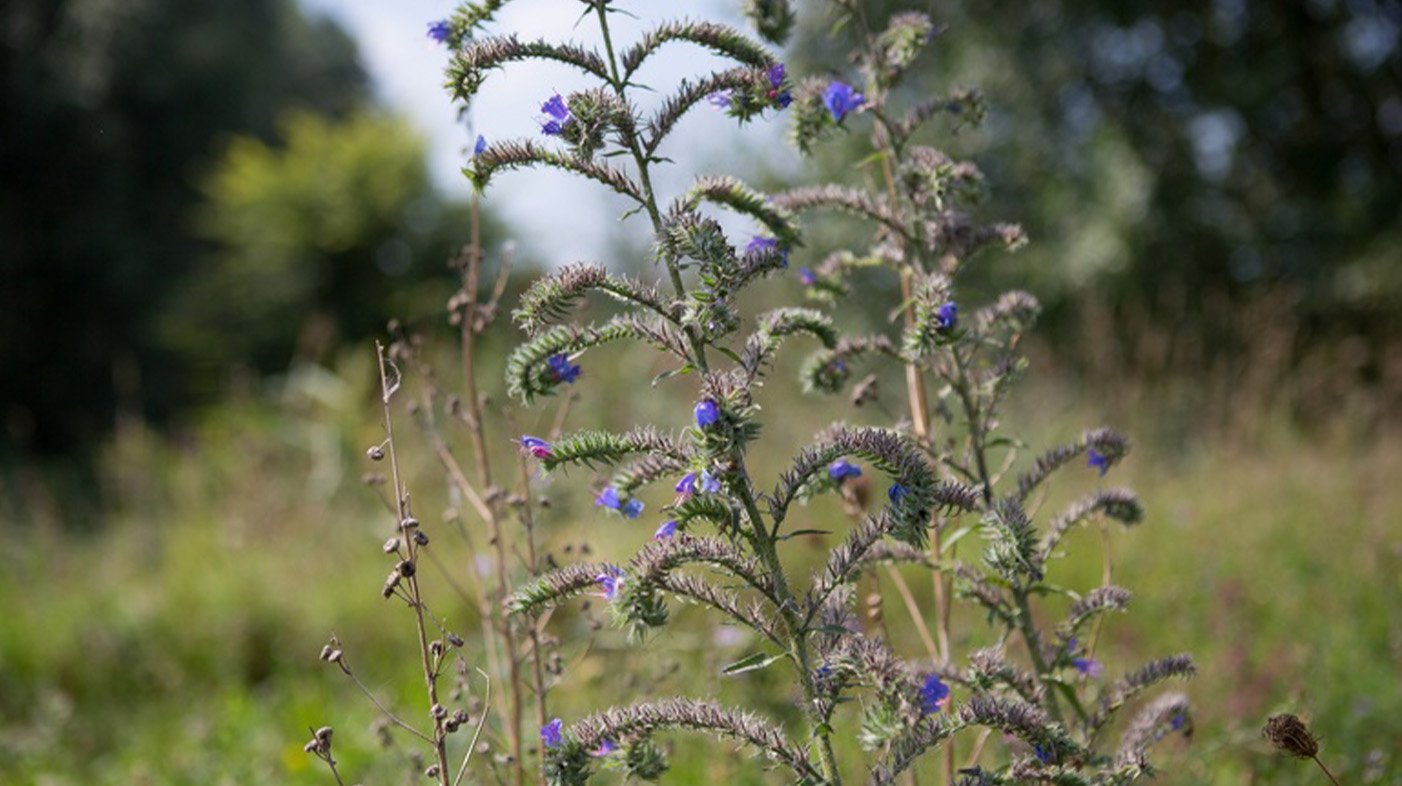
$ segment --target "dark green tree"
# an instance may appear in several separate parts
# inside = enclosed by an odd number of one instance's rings
[[[199,202],[198,180],[220,140],[234,133],[272,139],[277,118],[291,106],[339,116],[366,100],[369,91],[351,39],[330,21],[307,19],[290,0],[100,2],[96,0],[15,0],[0,8],[0,69],[4,82],[0,121],[0,349],[0,445],[47,453],[72,451],[107,431],[118,400],[158,418],[188,401],[186,372],[178,357],[162,346],[158,330],[162,309],[204,260],[208,244],[194,233],[192,210]]]

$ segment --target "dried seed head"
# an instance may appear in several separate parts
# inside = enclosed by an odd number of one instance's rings
[[[334,650],[329,644],[322,647],[319,658],[323,661],[329,661],[332,653]]]
[[[424,772],[425,777],[430,778],[436,778],[439,772],[439,768],[437,764],[432,764]]]
[[[327,656],[327,661],[333,663],[339,663],[342,659],[343,654],[341,650],[337,649],[333,649]]]
[[[310,753],[315,753],[318,749],[318,745],[317,740],[313,739],[304,744],[304,751]]]
[[[379,445],[371,446],[367,451],[367,457],[373,461],[381,461],[385,457],[385,453],[383,447]]]
[[[455,647],[460,648],[464,646],[464,641],[460,636],[451,632],[447,634],[447,639],[448,643]]]
[[[1263,732],[1265,737],[1279,750],[1287,754],[1301,758],[1313,758],[1317,755],[1319,748],[1317,739],[1297,716],[1290,714],[1281,714],[1269,718]]]
[[[416,530],[413,535],[413,538],[416,545],[421,546],[427,546],[429,542],[429,537],[421,530]]]
[[[441,720],[447,716],[447,709],[440,704],[434,704],[431,709],[431,716],[437,720]]]
[[[460,723],[454,718],[448,718],[444,724],[444,729],[447,734],[453,734],[458,730]]]
[[[407,531],[415,529],[419,526],[419,521],[412,517],[405,517],[400,523],[400,529]]]
[[[455,722],[459,724],[464,724],[468,722],[469,718],[468,714],[463,709],[459,708],[454,711],[452,719]]]
[[[328,748],[330,747],[331,740],[333,733],[332,727],[325,726],[316,730],[314,735],[317,741]]]
[[[386,580],[382,589],[382,597],[387,599],[393,594],[401,579],[401,574],[397,568],[390,572]]]
[[[414,576],[416,572],[416,567],[414,563],[407,560],[403,560],[397,564],[396,569],[399,574],[405,578],[410,578]]]
[[[391,537],[383,544],[383,551],[387,554],[395,553],[399,548],[399,542],[398,538]]]
[[[430,651],[433,656],[440,659],[444,651],[444,643],[440,640],[435,640],[430,643]]]

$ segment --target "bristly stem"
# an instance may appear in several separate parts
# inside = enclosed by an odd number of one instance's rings
[[[441,786],[450,786],[446,750],[446,733],[440,713],[435,713],[431,710],[439,705],[437,689],[437,669],[432,662],[424,615],[425,610],[418,582],[418,572],[414,570],[404,578],[414,614],[422,666],[431,716],[434,720],[433,747],[438,769],[437,776]],[[401,478],[392,426],[391,405],[392,394],[401,382],[398,372],[393,386],[389,383],[384,346],[377,340],[376,345],[386,438],[391,466],[397,513],[396,530],[407,535],[403,524],[409,517],[406,501],[406,493]],[[408,564],[416,564],[417,544],[412,536],[404,537]]]

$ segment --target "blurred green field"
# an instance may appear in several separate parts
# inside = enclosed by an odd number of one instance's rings
[[[378,747],[372,708],[316,653],[334,631],[366,684],[410,718],[422,717],[411,617],[378,596],[387,565],[379,549],[389,521],[374,492],[358,482],[378,433],[367,354],[342,361],[338,372],[303,366],[263,394],[214,409],[182,439],[163,441],[131,425],[110,445],[102,464],[109,509],[81,533],[46,518],[39,481],[16,476],[6,495],[27,502],[27,519],[0,528],[0,782],[18,784],[331,783],[329,775],[301,749],[309,726],[334,725],[337,754],[349,784],[417,781],[405,751]],[[1150,511],[1143,526],[1109,533],[1115,580],[1136,592],[1131,611],[1106,625],[1101,650],[1111,676],[1157,655],[1191,651],[1201,672],[1188,687],[1196,708],[1192,742],[1171,741],[1160,753],[1164,784],[1321,782],[1319,773],[1270,753],[1258,732],[1267,714],[1298,711],[1324,736],[1324,758],[1344,783],[1402,784],[1402,440],[1394,433],[1366,433],[1343,418],[1305,431],[1265,415],[1249,430],[1202,432],[1158,416],[1151,401],[1044,382],[1023,389],[1007,420],[1038,449],[1109,418],[1136,438],[1136,450],[1106,481],[1135,487]],[[575,605],[550,623],[569,667],[551,697],[551,712],[569,719],[610,702],[675,693],[714,696],[792,720],[792,705],[776,669],[721,679],[720,667],[752,650],[697,609],[674,608],[674,623],[638,649],[605,625],[601,611]],[[683,390],[630,389],[626,379],[647,379],[649,357],[619,352],[595,361],[569,423],[620,427],[645,420],[676,428],[684,423]],[[650,514],[627,524],[593,512],[587,475],[553,480],[541,529],[555,558],[565,562],[586,542],[595,553],[622,559],[650,536],[662,496],[648,496]],[[478,579],[470,556],[440,514],[449,504],[428,450],[403,416],[411,489],[438,558],[461,588]],[[758,475],[777,473],[784,453],[834,417],[859,418],[841,401],[796,398],[782,372],[767,389],[768,437],[753,466]],[[694,738],[672,738],[673,783],[769,783],[749,755]],[[1098,583],[1103,566],[1101,536],[1094,528],[1077,533],[1055,579],[1081,589]],[[433,569],[425,580],[441,614],[470,640],[478,629],[472,608]],[[1094,485],[1093,473],[1078,466],[1063,473],[1041,513]],[[988,632],[977,613],[956,616],[957,652],[988,644]],[[907,655],[921,650],[894,595],[885,603],[886,622]],[[807,508],[802,526],[843,528],[845,519],[832,501]],[[818,544],[794,541],[787,556],[795,567],[821,558]],[[554,408],[517,413],[524,431],[543,430]],[[911,573],[911,582],[929,609],[929,580]],[[931,758],[918,782],[936,783]],[[854,739],[841,758],[856,763]]]

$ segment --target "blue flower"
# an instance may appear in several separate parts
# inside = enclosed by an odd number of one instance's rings
[[[675,486],[675,491],[684,496],[688,496],[692,494],[696,491],[697,472],[689,472],[681,478]]]
[[[720,416],[720,411],[717,403],[709,398],[698,403],[694,409],[694,414],[695,420],[698,426],[703,428],[711,425],[717,422]]]
[[[555,94],[541,106],[541,111],[549,117],[562,123],[570,119],[570,111],[567,104],[560,94]]]
[[[438,20],[428,24],[427,29],[427,36],[438,43],[444,43],[448,41],[452,33],[452,29],[447,20]]]
[[[781,247],[777,239],[764,236],[753,236],[744,249],[745,253],[752,254],[771,252],[780,254],[782,266],[787,268],[789,255],[789,251]]]
[[[772,88],[778,89],[783,81],[786,73],[785,66],[781,63],[777,63],[770,66],[767,72],[767,75]]]
[[[700,477],[699,488],[704,493],[713,494],[721,492],[721,482],[716,478],[707,470],[703,470]]]
[[[790,91],[785,90],[780,92],[776,98],[776,102],[781,109],[786,108],[792,104],[792,95]]]
[[[630,519],[635,519],[639,517],[643,511],[645,505],[642,501],[635,499],[631,499],[622,505],[621,512],[624,517]]]
[[[719,110],[726,110],[732,105],[732,95],[730,90],[721,90],[710,94],[707,98],[708,103],[713,107]]]
[[[615,751],[618,746],[613,740],[606,738],[602,740],[597,748],[590,752],[590,756],[595,757],[601,757],[606,756]]]
[[[888,498],[893,505],[899,505],[908,494],[908,490],[899,483],[895,483],[888,489]]]
[[[1092,447],[1088,452],[1088,467],[1099,469],[1099,476],[1104,477],[1108,471],[1111,465],[1111,459]]]
[[[604,598],[610,601],[615,599],[619,590],[623,584],[624,580],[622,571],[618,568],[610,567],[605,572],[598,575],[595,580],[600,587]]]
[[[921,712],[925,715],[932,714],[941,710],[949,697],[951,692],[949,687],[943,682],[937,674],[930,674],[924,680],[920,690]]]
[[[863,474],[860,467],[849,462],[845,459],[838,459],[830,464],[828,468],[828,474],[831,479],[840,483],[850,477],[859,477]]]
[[[562,731],[562,719],[556,718],[540,728],[540,737],[545,748],[554,748],[562,744],[563,740]]]
[[[525,435],[520,438],[520,444],[522,448],[535,458],[540,459],[548,458],[551,454],[551,446],[549,442],[533,436]]]
[[[806,286],[813,286],[817,281],[817,277],[815,273],[811,268],[804,267],[799,269],[799,277],[802,283]]]
[[[473,150],[474,156],[479,156],[487,149],[487,143],[484,136],[479,134],[476,139]]]
[[[547,359],[548,373],[551,379],[556,382],[562,382],[572,384],[581,375],[581,367],[577,364],[570,363],[569,358],[563,354],[554,354]]]
[[[957,305],[954,301],[949,301],[940,306],[937,310],[936,315],[936,327],[941,331],[948,331],[953,329],[957,324]]]
[[[571,118],[570,111],[564,99],[557,93],[541,105],[541,110],[548,118],[542,125],[542,134],[554,136],[561,134],[564,126]]]
[[[841,122],[846,115],[862,106],[865,100],[863,95],[856,92],[852,86],[840,81],[833,81],[826,89],[823,97],[823,101],[834,121]]]
[[[677,521],[673,520],[666,520],[655,532],[653,538],[659,540],[668,539],[672,538],[676,534],[678,527]]]
[[[616,510],[620,508],[621,504],[618,492],[614,487],[610,486],[604,488],[598,495],[595,500],[595,506],[600,506]]]
[[[1179,711],[1173,715],[1170,721],[1171,728],[1176,731],[1183,729],[1188,722],[1188,717],[1186,713]]]
[[[1034,744],[1034,754],[1039,761],[1044,764],[1049,764],[1054,762],[1055,754],[1053,749],[1049,748],[1045,748],[1039,744]]]
[[[1073,658],[1071,662],[1073,666],[1079,673],[1092,679],[1098,679],[1103,673],[1104,667],[1098,660],[1090,658],[1081,658]]]

